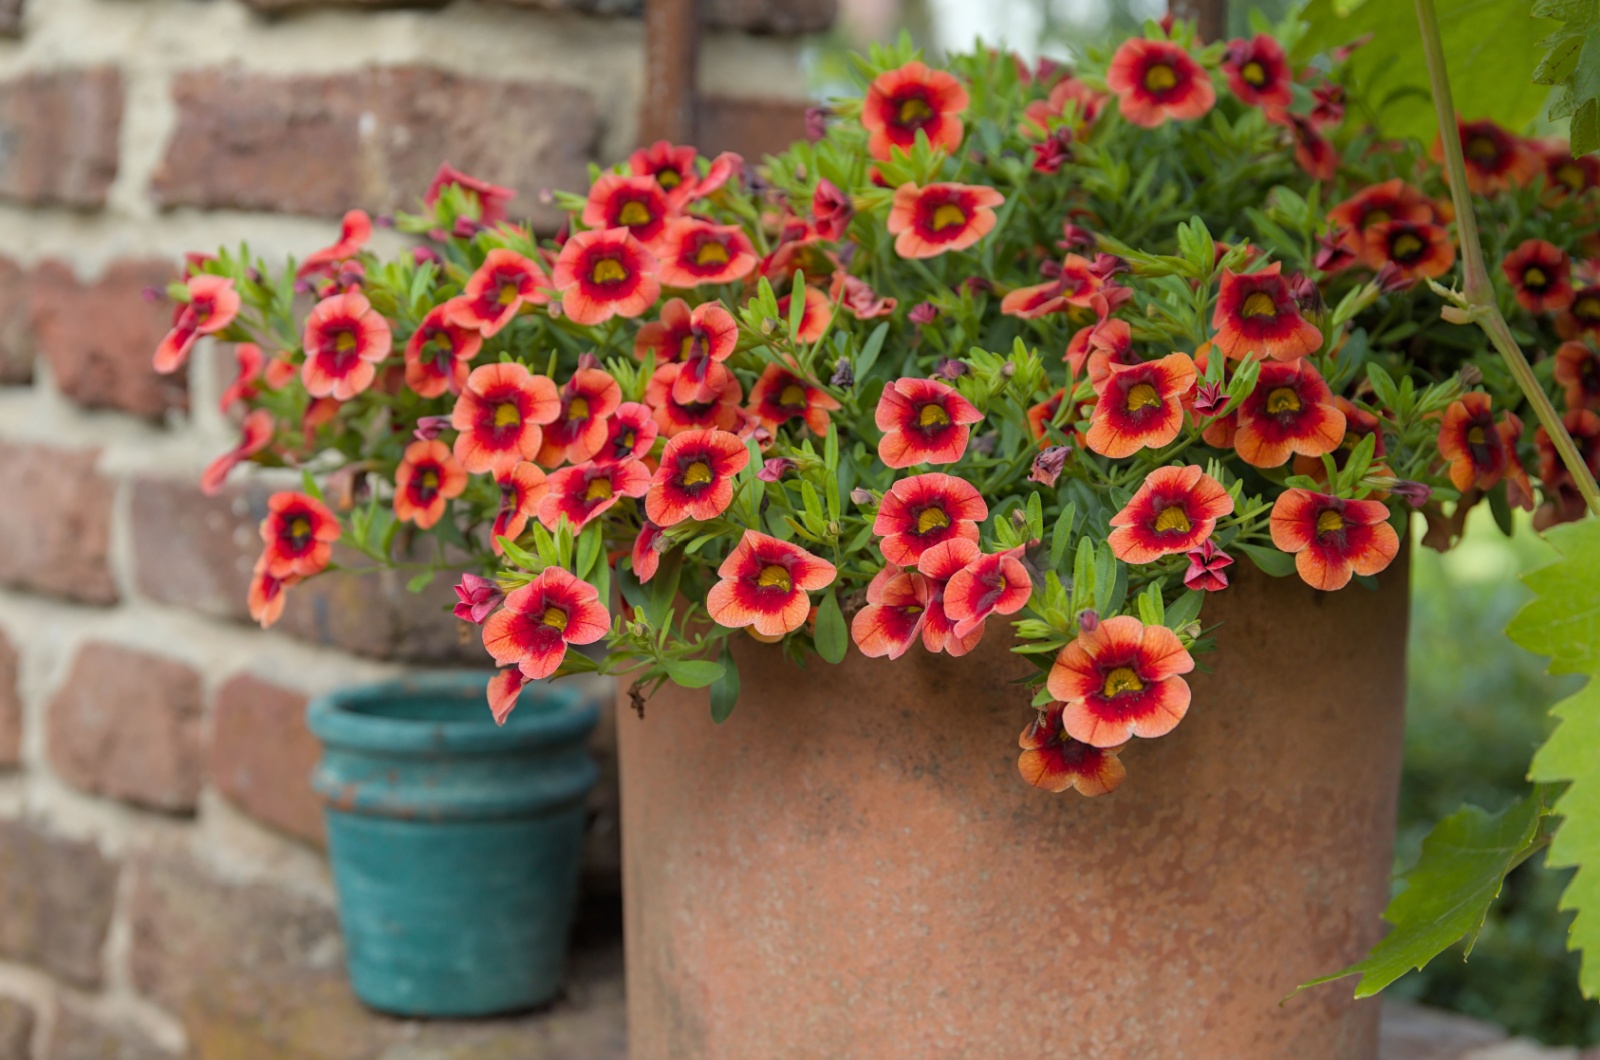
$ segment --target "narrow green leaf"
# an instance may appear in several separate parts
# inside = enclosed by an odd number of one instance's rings
[[[1072,532],[1076,515],[1075,505],[1069,502],[1064,504],[1052,531],[1050,558],[1051,568],[1056,571],[1060,570],[1068,547],[1072,540]]]
[[[437,572],[432,570],[428,570],[420,573],[409,579],[406,585],[407,591],[411,593],[419,593],[429,586],[433,580]]]
[[[714,722],[719,724],[727,720],[737,703],[740,693],[740,676],[735,662],[725,642],[719,661],[722,667],[722,673],[710,687],[711,716]]]
[[[877,326],[869,336],[861,351],[854,361],[853,370],[858,385],[865,381],[879,356],[889,329],[888,321],[884,321]]]
[[[815,624],[814,640],[819,656],[833,665],[842,662],[847,653],[849,640],[847,627],[835,593],[831,588],[826,594],[818,608]]]
[[[1296,572],[1296,561],[1294,556],[1282,552],[1274,548],[1243,542],[1235,542],[1233,547],[1245,553],[1260,570],[1273,577],[1284,577]]]
[[[574,565],[574,572],[581,579],[587,580],[595,562],[600,555],[602,547],[601,524],[597,519],[584,529],[577,540],[576,555]]]
[[[540,558],[523,549],[510,539],[504,536],[495,537],[502,549],[504,557],[523,570],[536,573],[543,570],[547,564],[543,563]]]

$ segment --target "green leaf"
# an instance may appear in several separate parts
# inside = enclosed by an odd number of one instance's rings
[[[542,571],[547,564],[541,562],[540,558],[524,550],[508,537],[496,535],[496,539],[501,546],[505,558],[523,570],[535,573]]]
[[[1395,927],[1363,960],[1337,972],[1302,984],[1301,989],[1359,973],[1361,977],[1354,994],[1358,998],[1370,997],[1413,969],[1420,969],[1440,953],[1463,938],[1469,953],[1506,875],[1536,849],[1540,818],[1547,812],[1542,788],[1495,815],[1469,804],[1440,822],[1423,842],[1417,865],[1400,877],[1406,888],[1390,901],[1382,916]]]
[[[320,502],[324,502],[324,496],[319,486],[309,470],[302,469],[302,491],[309,496]]]
[[[1600,0],[1546,0],[1533,6],[1532,17],[1553,19],[1564,23],[1562,28],[1537,43],[1547,50],[1531,78],[1538,84],[1560,86],[1560,91],[1548,114],[1552,120],[1568,115],[1572,118],[1569,136],[1574,155],[1581,155],[1600,148]]]
[[[674,549],[661,556],[656,574],[646,587],[649,593],[648,601],[644,611],[646,619],[654,629],[661,630],[667,621],[667,614],[676,599],[681,575],[683,549]]]
[[[834,591],[830,589],[819,606],[815,622],[814,642],[819,655],[828,663],[837,664],[844,660],[848,647],[848,632],[841,609]]]
[[[670,679],[683,688],[701,688],[711,685],[723,676],[724,670],[719,663],[707,660],[678,660],[666,661],[665,669]]]
[[[1274,548],[1242,542],[1235,542],[1234,547],[1246,554],[1259,569],[1272,577],[1282,577],[1295,573],[1296,569],[1295,557]]]
[[[1552,23],[1531,17],[1527,0],[1438,0],[1436,10],[1457,112],[1469,119],[1491,117],[1519,133],[1535,120],[1549,93],[1530,77],[1543,53],[1538,43],[1553,30]],[[1346,68],[1361,98],[1376,102],[1387,97],[1377,116],[1380,129],[1385,136],[1412,136],[1431,144],[1437,132],[1415,6],[1398,0],[1365,0],[1342,18],[1335,0],[1311,0],[1302,15],[1308,29],[1295,48],[1295,57],[1301,61],[1370,33],[1373,39],[1353,53]]]
[[[596,561],[600,556],[603,544],[600,521],[596,520],[586,527],[578,538],[574,572],[580,579],[587,579]]]
[[[406,585],[407,591],[411,593],[420,593],[432,582],[437,572],[432,570],[428,570],[420,573],[409,579]]]
[[[869,336],[855,360],[853,371],[858,384],[862,383],[870,373],[884,344],[890,324],[886,321],[877,326]]]
[[[1064,504],[1052,531],[1050,557],[1051,569],[1056,571],[1060,570],[1067,549],[1071,542],[1076,510],[1074,503],[1069,502]]]
[[[1524,582],[1538,595],[1513,618],[1506,632],[1515,643],[1534,653],[1551,656],[1551,673],[1600,673],[1600,519],[1591,518],[1550,528],[1544,536],[1562,555],[1562,559],[1523,575]]]
[[[720,658],[723,673],[710,687],[711,716],[714,722],[719,724],[727,720],[737,703],[740,692],[740,676],[735,662],[725,642]]]

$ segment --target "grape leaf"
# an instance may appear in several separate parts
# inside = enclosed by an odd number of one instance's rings
[[[1600,520],[1588,519],[1553,527],[1543,535],[1562,555],[1562,559],[1523,575],[1524,582],[1537,594],[1513,619],[1506,632],[1515,643],[1535,653],[1551,656],[1551,673],[1600,673]]]
[[[1563,27],[1537,43],[1547,52],[1532,76],[1537,84],[1562,86],[1549,111],[1550,120],[1571,117],[1570,140],[1574,156],[1600,149],[1600,0],[1537,0],[1530,13],[1535,17],[1552,19],[1564,23]]]

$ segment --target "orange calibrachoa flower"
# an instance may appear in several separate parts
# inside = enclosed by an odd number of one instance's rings
[[[1005,615],[1015,613],[1026,604],[1032,593],[1032,581],[1021,560],[1023,546],[1000,552],[980,555],[949,577],[944,587],[943,606],[945,616],[954,623],[954,635],[962,637],[980,629],[991,614]]]
[[[640,243],[656,251],[674,212],[665,191],[653,176],[626,176],[614,173],[601,175],[591,188],[581,216],[583,223],[587,228],[600,230],[626,228]]]
[[[547,478],[548,490],[538,503],[537,517],[548,530],[556,530],[564,516],[575,533],[616,504],[623,497],[641,497],[650,488],[651,472],[640,460],[603,464],[588,462],[554,471]]]
[[[234,468],[254,454],[266,448],[272,441],[276,423],[269,410],[257,408],[248,413],[241,424],[241,439],[235,446],[211,462],[203,472],[200,480],[202,493],[213,495],[219,492],[227,476]]]
[[[776,428],[797,417],[801,418],[808,428],[819,436],[826,436],[830,425],[830,412],[840,409],[840,403],[819,387],[779,364],[768,364],[749,394],[749,410],[766,428]]]
[[[1372,269],[1380,268],[1388,259],[1385,249],[1370,247],[1365,238],[1369,228],[1392,221],[1407,221],[1419,224],[1433,223],[1438,219],[1434,203],[1429,197],[1397,177],[1388,181],[1365,188],[1328,211],[1329,222],[1340,234],[1340,243],[1363,264]]]
[[[1391,221],[1369,227],[1365,235],[1368,258],[1393,267],[1403,276],[1413,280],[1436,278],[1449,271],[1455,262],[1456,250],[1447,230],[1442,225],[1404,221]]]
[[[526,679],[519,668],[512,667],[497,670],[488,683],[486,693],[492,716],[497,724],[503,726],[515,707]]]
[[[737,324],[732,315],[718,303],[706,303],[692,310],[682,358],[678,362],[678,373],[673,385],[673,396],[678,402],[688,404],[710,401],[725,388],[729,372],[724,363],[735,351],[737,343]]]
[[[173,326],[158,346],[153,359],[154,371],[165,374],[174,372],[185,362],[198,337],[217,333],[228,327],[237,316],[242,301],[230,278],[203,273],[190,276],[186,282],[188,298],[176,311]]]
[[[878,445],[878,456],[889,468],[900,469],[921,463],[946,464],[958,461],[965,451],[970,435],[970,425],[983,419],[982,414],[952,387],[936,380],[902,377],[884,388],[876,409],[875,424],[884,434]]]
[[[302,381],[312,397],[330,397],[344,402],[367,389],[375,379],[376,365],[391,353],[392,335],[388,322],[359,291],[349,291],[323,300],[313,307],[306,321],[303,338],[306,357],[302,370]]]
[[[1318,328],[1304,318],[1286,280],[1281,275],[1281,263],[1275,263],[1255,273],[1237,274],[1225,267],[1220,284],[1220,291],[1212,321],[1215,347],[1233,360],[1253,355],[1286,361],[1314,353],[1322,345],[1322,335]]]
[[[1534,441],[1537,450],[1545,503],[1535,516],[1534,525],[1540,529],[1553,523],[1572,521],[1584,517],[1588,509],[1543,425],[1536,429]],[[1588,409],[1577,409],[1566,412],[1562,421],[1591,472],[1600,477],[1600,414]]]
[[[890,562],[873,577],[866,591],[867,605],[857,612],[851,623],[852,639],[864,656],[899,659],[921,635],[927,616],[929,589],[927,580],[915,570],[905,571]]]
[[[645,519],[631,549],[632,569],[640,582],[645,583],[651,580],[659,568],[660,552],[666,538],[661,528]]]
[[[560,411],[544,428],[536,461],[547,468],[557,467],[564,461],[576,464],[589,460],[599,452],[608,435],[607,421],[621,403],[621,387],[610,374],[598,368],[579,368],[559,391]]]
[[[1326,382],[1309,362],[1303,359],[1284,363],[1264,362],[1255,387],[1237,408],[1237,430],[1232,442],[1240,457],[1257,468],[1280,467],[1295,453],[1314,457],[1333,452],[1344,438],[1346,423]]]
[[[306,257],[296,272],[297,278],[335,273],[340,264],[356,256],[369,240],[372,232],[372,221],[364,210],[355,209],[347,212],[342,219],[340,237],[334,244],[313,252]]]
[[[756,267],[757,257],[749,238],[738,225],[718,225],[696,218],[681,218],[670,221],[656,248],[660,258],[659,280],[665,287],[692,288],[704,284],[725,284],[744,278]]]
[[[1004,203],[1004,196],[992,187],[951,183],[934,183],[920,188],[908,181],[895,191],[887,227],[889,233],[896,236],[895,251],[902,258],[927,258],[972,246],[993,230],[996,220],[994,209]]]
[[[548,567],[529,583],[507,594],[503,607],[488,618],[483,627],[483,644],[498,666],[515,665],[527,680],[542,680],[556,672],[564,658],[569,644],[589,644],[602,638],[610,629],[610,615],[598,599],[598,589],[560,567]]]
[[[1142,359],[1133,351],[1130,326],[1127,321],[1113,318],[1099,321],[1074,333],[1067,346],[1063,359],[1070,367],[1073,380],[1086,372],[1090,383],[1098,392],[1109,375],[1112,365],[1129,365],[1142,363]]]
[[[491,337],[507,326],[525,305],[545,305],[550,300],[543,290],[552,284],[541,267],[530,259],[508,248],[496,248],[488,253],[483,263],[468,279],[460,296],[447,303],[446,320],[460,327],[475,329],[485,338]]]
[[[1019,127],[1020,134],[1033,139],[1045,138],[1050,134],[1053,124],[1066,115],[1068,105],[1072,106],[1077,119],[1072,128],[1073,135],[1080,135],[1096,120],[1107,97],[1095,91],[1076,77],[1067,76],[1051,86],[1047,99],[1031,101],[1025,108]]]
[[[1103,620],[1060,650],[1047,677],[1047,691],[1062,702],[1062,725],[1066,735],[1095,747],[1117,747],[1133,737],[1152,738],[1168,734],[1184,718],[1190,703],[1190,687],[1180,675],[1193,671],[1194,660],[1173,631],[1162,626],[1147,626],[1132,616],[1117,616]]]
[[[689,519],[703,521],[712,519],[724,512],[732,501],[734,492],[733,478],[749,463],[749,452],[744,442],[731,432],[711,429],[681,432],[668,440],[645,497],[645,511],[650,521],[661,528],[670,527]]]
[[[405,347],[405,384],[421,397],[437,397],[448,391],[459,395],[470,373],[470,363],[481,350],[483,336],[480,331],[448,322],[451,305],[446,303],[432,309],[425,315]]]
[[[1084,442],[1092,451],[1113,458],[1127,457],[1145,447],[1159,448],[1174,440],[1182,426],[1184,413],[1182,399],[1194,386],[1197,374],[1193,360],[1184,353],[1173,353],[1158,360],[1131,365],[1112,365],[1099,393]]]
[[[544,376],[535,376],[520,364],[512,362],[483,365],[472,371],[452,411],[451,426],[458,431],[453,453],[468,473],[493,472],[498,478],[509,474],[518,463],[536,458],[542,443],[541,425],[550,423],[560,414],[561,400],[554,383]]]
[[[502,537],[515,541],[520,537],[531,519],[536,516],[539,502],[549,490],[546,473],[533,462],[523,461],[516,464],[507,475],[496,477],[500,495],[500,503],[491,531],[491,547],[496,555],[502,554],[503,550],[497,538]]]
[[[652,178],[666,195],[673,209],[681,209],[689,200],[699,181],[699,175],[696,168],[697,150],[692,146],[676,146],[665,140],[659,140],[648,147],[635,150],[629,157],[629,169],[634,176]]]
[[[1264,107],[1287,108],[1292,100],[1291,87],[1293,79],[1282,46],[1273,38],[1264,34],[1258,34],[1249,40],[1237,39],[1229,42],[1221,63],[1221,67],[1234,94],[1244,103]]]
[[[247,596],[247,604],[250,617],[264,629],[269,628],[280,619],[286,603],[286,591],[303,579],[298,575],[287,575],[280,578],[269,573],[267,567],[267,556],[262,555],[254,566]]]
[[[978,543],[963,537],[955,537],[925,549],[917,563],[917,570],[926,580],[928,588],[927,615],[922,631],[924,647],[931,652],[945,652],[952,656],[966,655],[981,639],[985,623],[981,619],[958,635],[955,621],[945,610],[945,593],[951,579],[982,556]]]
[[[606,421],[606,439],[591,459],[600,464],[645,458],[661,430],[649,406],[635,402],[624,402]]]
[[[457,170],[447,163],[442,163],[423,195],[424,206],[433,207],[446,187],[455,186],[465,193],[469,201],[476,203],[478,210],[478,222],[485,227],[491,227],[508,218],[507,205],[516,194],[513,189],[495,185]]]
[[[552,275],[552,285],[562,292],[562,312],[575,323],[589,325],[602,323],[614,316],[636,317],[653,305],[661,292],[657,274],[658,262],[654,255],[624,227],[577,232],[567,240],[558,257]]]
[[[969,104],[968,93],[959,80],[948,72],[932,70],[919,61],[912,61],[899,68],[881,73],[870,85],[862,105],[861,122],[869,133],[868,153],[875,159],[888,160],[894,148],[909,152],[914,145],[919,131],[925,135],[932,147],[950,152],[961,146],[964,129],[961,116]]]
[[[942,542],[957,538],[965,538],[975,543],[979,540],[978,523],[988,517],[988,507],[978,490],[961,478],[936,472],[913,476],[896,481],[884,495],[873,525],[873,532],[881,537],[880,548],[889,563],[910,567],[915,565],[926,550]]]
[[[1111,531],[1108,542],[1117,558],[1131,564],[1150,563],[1164,556],[1190,552],[1211,536],[1218,519],[1234,512],[1234,501],[1225,488],[1195,464],[1184,467],[1166,466],[1152,471],[1126,506],[1110,519]]]
[[[259,391],[259,385],[263,380],[266,357],[258,344],[251,342],[240,342],[235,348],[237,371],[235,378],[224,390],[218,402],[221,411],[225,414],[231,411],[234,406],[256,396]]]
[[[687,359],[697,342],[711,350],[716,344],[706,324],[705,314],[712,308],[722,308],[716,303],[706,303],[693,309],[682,298],[671,298],[664,303],[658,320],[648,322],[640,327],[635,339],[634,354],[641,361],[648,355],[654,356],[658,366]]]
[[[1560,314],[1556,321],[1556,330],[1563,340],[1575,340],[1585,335],[1600,336],[1600,283],[1577,290],[1568,309]]]
[[[1398,534],[1388,523],[1389,511],[1385,505],[1375,500],[1350,500],[1293,487],[1279,496],[1269,517],[1273,543],[1281,551],[1295,555],[1297,569],[1304,582],[1316,588],[1329,591],[1344,588],[1354,573],[1371,576],[1384,570],[1399,552]]]
[[[1515,456],[1514,446],[1508,451],[1503,432],[1509,419],[1515,423],[1509,426],[1513,440],[1521,433],[1521,422],[1508,412],[1499,426],[1493,420],[1490,395],[1473,391],[1450,405],[1442,417],[1437,445],[1440,456],[1449,463],[1449,476],[1456,489],[1463,491],[1475,486],[1480,490],[1488,490],[1500,481]]]
[[[669,437],[686,430],[710,427],[731,431],[740,421],[739,405],[743,395],[739,382],[732,372],[727,372],[720,383],[721,387],[710,401],[691,403],[678,402],[672,394],[683,366],[679,362],[661,366],[652,375],[646,387],[645,403],[650,406],[662,434]]]
[[[1551,198],[1557,200],[1565,196],[1581,194],[1587,190],[1600,186],[1600,159],[1592,155],[1574,157],[1567,140],[1555,139],[1538,142],[1535,147],[1542,159],[1547,187],[1553,194]]]
[[[1057,390],[1044,401],[1031,406],[1025,411],[1031,436],[1042,445],[1046,443],[1048,434],[1047,427],[1054,422],[1063,402],[1066,398],[1066,389]],[[1063,425],[1063,432],[1070,431],[1070,425]]]
[[[1553,378],[1564,388],[1566,405],[1569,411],[1585,408],[1600,409],[1600,353],[1584,343],[1576,341],[1567,341],[1558,348],[1554,361]]]
[[[291,577],[308,577],[325,570],[331,558],[333,544],[342,533],[336,516],[323,502],[301,492],[282,491],[272,495],[268,502],[268,516],[261,522],[260,533],[266,547],[262,556],[264,573],[281,580]]]
[[[753,627],[757,634],[768,637],[782,636],[801,627],[810,613],[809,592],[824,588],[835,581],[836,567],[795,544],[747,529],[738,544],[718,568],[719,581],[712,586],[705,605],[712,620],[727,628]]]
[[[1001,304],[1002,313],[1032,320],[1052,313],[1068,311],[1069,307],[1089,308],[1105,282],[1091,270],[1091,263],[1080,255],[1068,254],[1061,264],[1059,276],[1049,282],[1015,289],[1005,294]]]
[[[807,285],[803,292],[803,306],[796,336],[797,341],[804,344],[816,343],[826,333],[832,320],[833,310],[827,296],[817,289]],[[778,299],[777,305],[781,321],[788,321],[792,295],[787,294]]]
[[[1215,92],[1207,72],[1176,42],[1133,38],[1118,46],[1106,74],[1106,85],[1118,96],[1119,110],[1125,119],[1140,126],[1155,127],[1167,120],[1191,120],[1206,114],[1215,103]]]
[[[452,455],[449,447],[439,440],[413,441],[407,448],[396,472],[394,506],[395,515],[401,522],[414,522],[418,528],[426,530],[437,524],[446,511],[449,500],[460,495],[465,490],[468,475]]]
[[[1544,169],[1543,161],[1535,149],[1526,142],[1491,120],[1466,122],[1457,120],[1469,190],[1476,194],[1490,195],[1508,188],[1527,184]],[[1435,137],[1430,156],[1437,162],[1443,162],[1442,138]]]
[[[1516,302],[1529,312],[1538,313],[1566,310],[1573,303],[1574,293],[1571,283],[1571,262],[1566,252],[1545,240],[1528,239],[1515,248],[1502,262],[1502,271],[1513,289]]]
[[[1102,795],[1114,790],[1124,779],[1126,771],[1118,756],[1123,745],[1100,748],[1073,738],[1066,733],[1062,721],[1064,704],[1052,703],[1020,733],[1019,742],[1022,752],[1018,760],[1019,774],[1031,785],[1056,793],[1075,788],[1080,794],[1091,797]]]
[[[1345,431],[1340,444],[1329,454],[1338,470],[1343,470],[1356,446],[1368,435],[1374,436],[1374,463],[1371,473],[1384,474],[1382,466],[1376,462],[1385,455],[1386,450],[1380,417],[1361,408],[1342,396],[1335,396],[1334,405],[1345,417]],[[1320,457],[1297,454],[1293,462],[1294,472],[1325,482],[1326,472]]]

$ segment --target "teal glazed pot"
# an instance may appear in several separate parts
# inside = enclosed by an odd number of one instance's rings
[[[352,985],[360,1000],[380,1011],[409,1016],[468,1017],[523,1010],[552,1000],[561,989],[578,882],[586,797],[598,775],[586,743],[598,717],[597,706],[572,690],[528,685],[504,728],[495,725],[484,700],[488,674],[422,674],[391,682],[358,686],[316,699],[308,707],[308,725],[323,745],[323,756],[312,777],[313,787],[324,800],[331,862]]]

